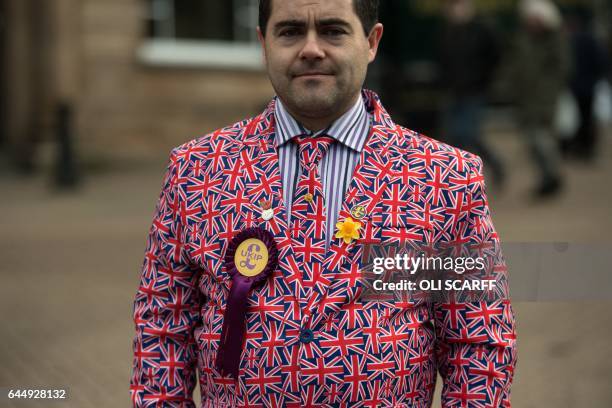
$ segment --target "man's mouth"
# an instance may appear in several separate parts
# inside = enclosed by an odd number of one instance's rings
[[[295,78],[299,78],[303,77],[310,78],[316,77],[331,76],[332,74],[324,72],[314,71],[310,72],[307,72],[301,73],[294,75]]]

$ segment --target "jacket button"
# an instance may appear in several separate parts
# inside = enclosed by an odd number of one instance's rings
[[[310,329],[302,329],[300,333],[299,340],[303,343],[310,343],[314,338],[314,334],[312,330]]]

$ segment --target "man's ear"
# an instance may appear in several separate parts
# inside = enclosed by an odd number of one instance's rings
[[[383,34],[384,28],[381,23],[376,23],[368,35],[369,51],[369,62],[373,62],[376,56],[378,48]]]
[[[262,52],[262,56],[265,64],[267,62],[265,44],[265,39],[264,35],[261,30],[259,26],[257,26],[257,37],[259,42],[261,46]]]

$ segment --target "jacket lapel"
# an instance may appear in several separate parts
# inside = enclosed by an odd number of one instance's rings
[[[307,296],[308,300],[303,318],[312,320],[309,326],[314,327],[327,316],[337,311],[343,305],[349,303],[359,296],[362,290],[363,283],[361,279],[361,255],[366,244],[376,244],[372,231],[375,225],[380,223],[377,204],[382,200],[387,186],[394,175],[398,173],[401,164],[404,136],[386,112],[375,94],[365,90],[368,110],[372,113],[372,124],[368,138],[354,171],[352,180],[344,198],[342,207],[338,217],[338,223],[351,216],[351,210],[356,206],[364,206],[366,215],[361,219],[360,239],[354,240],[347,244],[338,238],[330,237],[331,244],[319,278]],[[347,268],[341,268],[347,264]]]
[[[246,227],[259,227],[269,230],[274,236],[279,252],[279,265],[274,274],[277,283],[283,289],[284,295],[291,294],[296,300],[306,296],[300,277],[300,271],[291,245],[290,232],[286,222],[286,208],[283,197],[283,189],[278,156],[278,150],[275,143],[274,99],[261,116],[254,118],[245,129],[240,149],[240,158],[246,195],[249,201],[249,212],[246,216]],[[262,201],[268,201],[271,205],[273,212],[272,218],[268,220],[262,218]]]

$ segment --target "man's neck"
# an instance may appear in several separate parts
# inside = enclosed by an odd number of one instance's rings
[[[298,113],[291,110],[289,106],[285,105],[285,108],[288,112],[297,122],[308,130],[314,133],[327,128],[331,126],[335,121],[341,117],[352,108],[361,96],[361,92],[359,92],[352,100],[349,104],[344,107],[333,114],[325,117],[309,117]]]

